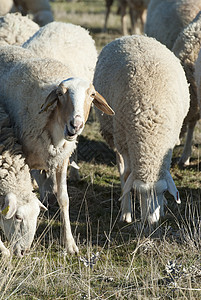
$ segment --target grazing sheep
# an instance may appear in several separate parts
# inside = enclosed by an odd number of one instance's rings
[[[69,23],[57,22],[52,22],[43,27],[32,36],[28,41],[23,44],[23,47],[28,49],[35,53],[38,56],[42,58],[46,57],[58,60],[63,63],[67,65],[69,69],[73,72],[74,76],[80,77],[88,80],[92,80],[97,59],[97,52],[94,41],[87,30],[78,25],[74,25]]]
[[[116,149],[118,165],[123,193],[121,205],[121,219],[131,223],[131,206],[129,192],[133,187],[140,198],[142,219],[150,224],[156,223],[163,214],[164,204],[164,192],[169,191],[174,197],[176,201],[180,203],[178,191],[170,174],[170,166],[173,149],[178,140],[183,120],[187,113],[189,106],[189,95],[188,86],[184,72],[177,58],[163,45],[154,39],[140,35],[119,38],[105,46],[99,56],[94,77],[94,86],[107,100],[116,113],[112,119],[99,115],[102,133],[111,148]]]
[[[15,254],[22,257],[30,247],[33,240],[36,229],[37,218],[41,209],[46,209],[42,203],[37,198],[32,189],[32,185],[28,166],[25,162],[22,152],[22,148],[18,143],[13,131],[9,117],[4,110],[2,106],[0,106],[0,168],[0,226],[8,240],[10,241]],[[10,252],[4,245],[0,238],[0,249],[3,255],[9,256]]]
[[[35,21],[39,26],[43,26],[53,21],[53,16],[50,5],[49,0],[14,0],[14,2],[16,9],[22,13],[23,15],[32,14],[33,16],[33,21]]]
[[[170,49],[172,49],[174,43],[180,32],[194,19],[201,9],[201,0],[151,0],[148,7],[146,23],[145,24],[145,31],[146,35],[156,38],[159,41],[164,44]]]
[[[194,75],[195,62],[198,56],[199,51],[201,46],[201,11],[192,22],[180,33],[173,46],[172,50],[174,53],[180,60],[184,68],[188,82],[190,83],[189,90],[190,88],[190,98],[191,98],[189,111],[184,121],[184,128],[186,125],[188,126],[187,135],[183,152],[179,162],[180,165],[188,165],[191,154],[191,149],[193,134],[194,129],[197,121],[200,117],[197,96],[197,90]]]
[[[92,102],[105,113],[114,114],[103,97],[95,91],[94,87],[89,81],[75,77],[73,73],[68,67],[56,60],[46,58],[42,59],[35,55],[27,49],[15,46],[5,46],[0,48],[0,92],[1,96],[0,100],[9,114],[13,124],[16,135],[22,145],[27,164],[29,165],[30,169],[39,169],[48,171],[51,174],[56,174],[57,188],[57,198],[63,218],[64,226],[64,244],[67,250],[71,253],[77,253],[78,249],[73,238],[70,225],[69,214],[69,199],[67,191],[66,175],[69,158],[76,146],[76,138],[82,131],[86,122]]]
[[[13,0],[1,0],[0,3],[0,16],[2,16],[6,14],[12,10],[13,6]]]
[[[26,16],[22,16],[21,14],[17,13],[9,13],[4,16],[0,17],[0,44],[3,45],[21,45],[35,33],[39,28],[39,27],[36,23],[31,20]]]
[[[48,57],[49,58],[55,59],[67,65],[74,75],[81,78],[92,81],[95,67],[97,59],[97,52],[94,41],[87,30],[79,26],[68,23],[56,22],[52,22],[43,27],[31,37],[28,41],[24,43],[23,47],[28,49],[35,53],[38,56],[42,58]],[[48,193],[51,198],[52,196],[51,189],[47,191],[45,187],[51,187],[53,180],[46,179],[44,172],[40,175],[41,174],[35,172],[34,175],[36,180],[39,184],[40,195],[42,200]],[[79,177],[78,169],[71,166],[70,173],[70,180],[77,180]],[[44,182],[42,187],[41,183]],[[46,182],[48,180],[51,182]]]

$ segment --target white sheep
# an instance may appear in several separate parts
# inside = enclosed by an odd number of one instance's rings
[[[30,14],[33,15],[33,21],[34,21],[40,25],[38,26],[43,26],[54,20],[50,5],[49,0],[14,0],[14,2],[16,9],[24,15]]]
[[[25,162],[25,159],[22,152],[22,148],[17,141],[14,134],[9,117],[4,110],[2,106],[0,106],[0,183],[0,226],[8,240],[11,242],[11,246],[15,254],[22,257],[30,247],[32,243],[36,229],[37,218],[41,209],[46,209],[42,203],[37,198],[32,189],[32,185],[28,166]],[[6,248],[0,238],[0,249],[3,255],[10,255],[10,251]]]
[[[69,216],[69,199],[67,191],[66,175],[69,158],[76,146],[76,138],[82,131],[86,122],[92,102],[105,113],[113,114],[112,110],[107,104],[104,98],[97,93],[90,81],[75,77],[72,71],[59,61],[46,58],[42,59],[35,55],[27,49],[15,46],[2,46],[0,49],[0,92],[1,96],[0,101],[6,108],[13,123],[16,135],[22,145],[26,161],[31,169],[40,169],[48,171],[50,175],[56,173],[57,189],[57,198],[63,218],[64,226],[64,244],[67,250],[71,253],[77,253],[78,249],[72,235]]]
[[[198,56],[199,51],[201,46],[201,11],[192,22],[180,33],[175,42],[172,49],[174,53],[180,60],[184,68],[188,82],[190,83],[189,90],[190,88],[190,96],[191,98],[189,111],[184,121],[184,128],[188,125],[187,135],[183,152],[179,162],[180,165],[188,165],[191,154],[191,148],[194,129],[197,121],[200,117],[198,103],[197,94],[197,90],[194,76],[195,62]]]
[[[147,12],[147,16],[145,26],[145,32],[148,36],[156,38],[159,41],[164,44],[170,49],[172,49],[174,43],[180,32],[194,19],[201,9],[201,0],[151,0],[149,4]]]
[[[22,45],[28,39],[37,31],[38,31],[39,27],[38,25],[26,16],[23,16],[19,13],[9,13],[4,16],[0,16],[0,44],[3,45]]]
[[[43,27],[32,36],[28,41],[23,44],[23,47],[28,49],[38,56],[42,58],[46,57],[58,60],[67,66],[75,76],[88,80],[92,81],[95,67],[97,59],[97,52],[94,41],[90,35],[89,31],[79,26],[68,23],[58,22],[52,22]],[[34,176],[39,185],[41,200],[45,197],[47,193],[51,196],[51,190],[46,190],[45,186],[51,186],[53,181],[50,177],[50,182],[45,181],[44,172],[40,175],[39,173],[33,172]],[[79,177],[78,169],[71,167],[70,172],[70,178],[73,180],[77,180]],[[40,183],[45,182],[42,184]]]
[[[131,222],[131,205],[129,193],[133,187],[140,198],[142,219],[150,224],[156,223],[163,214],[164,204],[164,192],[169,191],[174,197],[176,201],[180,203],[178,191],[170,174],[170,166],[173,149],[178,140],[183,120],[187,113],[189,106],[189,95],[188,86],[183,69],[174,54],[163,45],[154,39],[140,35],[135,35],[119,38],[105,46],[99,56],[94,77],[94,86],[107,100],[116,113],[112,119],[99,115],[102,133],[109,145],[116,150],[118,165],[123,193],[121,205],[121,217],[123,221]]]

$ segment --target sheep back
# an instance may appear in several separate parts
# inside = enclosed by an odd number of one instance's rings
[[[115,116],[111,119],[104,115],[99,115],[103,135],[109,144],[114,146],[121,153],[129,153],[131,169],[134,174],[134,180],[138,179],[144,182],[155,182],[165,177],[165,170],[169,170],[171,158],[172,150],[179,138],[179,135],[183,120],[187,113],[189,106],[189,96],[188,87],[184,72],[177,58],[163,45],[151,38],[140,36],[131,36],[129,37],[123,37],[112,42],[105,46],[101,52],[96,67],[94,78],[94,84],[96,89],[103,95],[115,112]]]
[[[31,37],[28,41],[24,43],[23,47],[28,49],[35,53],[38,57],[47,57],[58,60],[64,64],[66,64],[71,71],[75,74],[75,76],[90,80],[92,80],[95,66],[97,59],[97,52],[95,47],[95,43],[88,31],[80,26],[58,22],[52,22],[43,27]]]
[[[18,13],[9,13],[4,16],[0,17],[0,44],[3,45],[21,45],[35,33],[39,28],[39,26],[34,22],[27,17],[22,15]]]

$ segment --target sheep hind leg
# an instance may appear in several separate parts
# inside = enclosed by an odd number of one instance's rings
[[[121,187],[123,191],[123,189],[124,185],[130,173],[127,155],[124,155],[124,157],[119,153],[117,151],[117,162],[120,175]],[[123,198],[121,201],[121,212],[120,221],[126,222],[128,223],[132,222],[132,215],[131,202],[131,198],[130,193],[127,193]]]
[[[181,167],[189,165],[189,162],[191,155],[192,142],[194,129],[196,124],[196,121],[195,121],[188,124],[187,134],[186,138],[183,152],[178,164],[179,164],[180,168]]]
[[[61,211],[63,220],[64,230],[64,245],[67,251],[72,254],[77,254],[79,251],[77,246],[74,240],[71,230],[70,220],[69,213],[69,197],[67,191],[67,183],[66,179],[67,173],[68,159],[67,159],[63,162],[63,166],[57,167],[56,171],[57,191],[57,198]]]

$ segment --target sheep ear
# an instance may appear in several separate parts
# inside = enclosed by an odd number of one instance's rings
[[[41,109],[39,112],[39,114],[44,112],[48,110],[48,108],[54,104],[58,99],[57,93],[57,89],[54,89],[54,91],[53,89],[47,97],[44,103],[42,104]]]
[[[109,115],[114,115],[115,113],[112,109],[108,104],[104,98],[96,91],[95,92],[92,97],[94,97],[93,102],[96,107],[103,112]]]
[[[17,205],[17,200],[16,195],[10,192],[10,193],[7,194],[5,198],[5,202],[2,208],[1,213],[6,219],[8,219],[12,218],[16,211]]]
[[[168,171],[166,175],[167,188],[168,192],[174,197],[176,202],[179,204],[181,203],[180,197],[179,195],[179,191],[178,191],[171,175]]]

